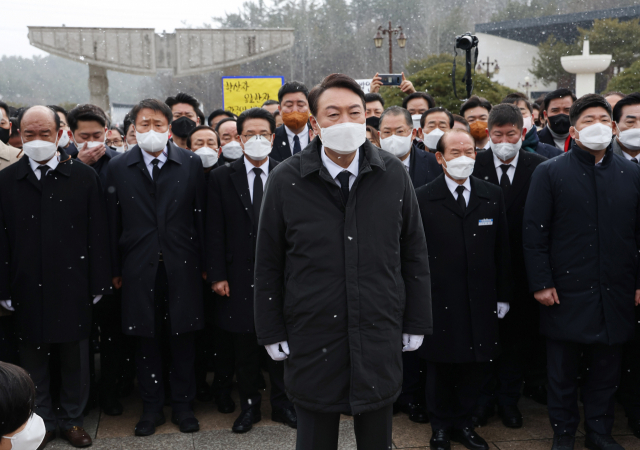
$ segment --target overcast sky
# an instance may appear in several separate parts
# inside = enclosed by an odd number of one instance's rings
[[[102,27],[155,28],[156,32],[171,32],[176,28],[183,28],[182,20],[192,26],[200,26],[205,22],[212,23],[211,17],[223,16],[227,13],[237,12],[243,0],[198,0],[176,1],[154,0],[0,0],[0,55],[14,55],[28,57],[48,54],[28,44],[28,26],[45,26]]]

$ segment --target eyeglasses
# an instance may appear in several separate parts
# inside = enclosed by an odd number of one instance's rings
[[[252,134],[243,134],[242,137],[248,140],[255,136],[260,136],[260,138],[268,140],[270,140],[271,136],[271,134],[266,133],[264,134],[256,134],[258,135]]]
[[[124,143],[123,139],[121,138],[117,138],[110,140],[106,140],[106,142],[105,142],[107,146],[113,146],[118,147],[123,145]]]

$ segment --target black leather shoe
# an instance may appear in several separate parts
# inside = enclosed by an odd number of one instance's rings
[[[220,413],[227,414],[233,413],[235,410],[235,403],[230,395],[226,394],[225,395],[221,395],[215,398],[216,404],[217,404],[217,408]]]
[[[543,405],[547,405],[547,390],[546,386],[541,386],[529,387],[525,384],[523,391],[523,396],[530,398],[539,404]]]
[[[635,437],[639,438],[640,440],[640,419],[629,419],[628,421],[628,425],[629,427],[632,431]]]
[[[287,425],[292,428],[297,429],[297,415],[294,408],[290,407],[291,408],[283,408],[273,409],[272,413],[271,420],[275,422],[283,423]]]
[[[200,402],[211,402],[213,399],[213,395],[210,387],[206,382],[198,386],[196,393],[196,400]]]
[[[200,429],[198,420],[194,416],[193,412],[184,412],[182,413],[172,414],[172,423],[173,423],[179,426],[180,432],[185,433],[189,433],[196,432]]]
[[[481,427],[486,425],[489,418],[493,417],[495,414],[495,409],[493,405],[491,407],[477,406],[472,413],[472,420],[474,427]]]
[[[575,441],[575,437],[570,435],[554,435],[552,450],[574,450]]]
[[[429,423],[429,417],[427,412],[426,405],[421,404],[417,403],[409,403],[401,406],[401,411],[409,415],[409,419],[414,422],[419,423]]]
[[[242,412],[238,418],[237,418],[232,427],[232,431],[236,433],[244,433],[250,431],[252,428],[253,424],[258,423],[261,419],[261,411],[250,408]]]
[[[471,428],[467,428],[469,427],[459,430],[453,430],[451,433],[451,440],[458,442],[463,445],[467,448],[473,450],[488,450],[489,447],[486,441],[481,437]]]
[[[166,420],[163,413],[144,413],[139,421],[136,425],[135,430],[135,436],[149,436],[155,434],[156,428],[164,424]]]
[[[100,405],[103,413],[109,416],[117,416],[122,415],[123,411],[123,407],[121,403],[117,400],[116,396],[110,395],[105,395],[101,397]]]
[[[498,406],[498,414],[502,421],[505,427],[512,428],[521,428],[523,425],[523,418],[521,413],[517,406],[513,405],[514,406]]]
[[[611,435],[604,435],[591,432],[587,432],[585,439],[585,447],[591,450],[624,450],[624,448],[620,445],[613,439]]]
[[[450,450],[451,447],[449,433],[445,430],[439,429],[432,431],[432,436],[430,440],[430,448],[434,450]]]

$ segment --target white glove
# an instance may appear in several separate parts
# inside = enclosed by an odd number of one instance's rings
[[[287,341],[283,341],[281,342],[269,345],[264,345],[270,357],[275,361],[281,361],[287,358],[290,353],[289,347]],[[282,347],[282,351],[280,351],[280,347]]]
[[[98,303],[101,299],[104,296],[102,295],[96,295],[98,296],[94,296],[93,303],[94,305]]]
[[[411,335],[403,333],[402,335],[403,345],[402,351],[414,351],[418,349],[422,344],[424,337],[423,335]]]
[[[12,302],[9,298],[9,300],[0,300],[0,305],[6,309],[10,311],[15,311],[15,310],[12,306]]]
[[[508,312],[510,308],[510,303],[498,302],[497,305],[497,314],[499,319],[503,319],[506,315]]]

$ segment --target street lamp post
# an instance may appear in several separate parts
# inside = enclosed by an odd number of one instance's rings
[[[536,87],[537,87],[537,83],[535,80],[533,84],[530,83],[530,79],[529,76],[525,76],[524,81],[526,82],[524,83],[518,83],[518,87],[521,88],[525,88],[527,97],[530,98],[530,94],[529,93],[531,88]]]
[[[404,48],[406,44],[407,38],[404,34],[401,25],[396,28],[392,28],[391,21],[388,21],[388,29],[385,29],[381,26],[379,26],[376,34],[374,37],[374,43],[377,48],[381,48],[384,39],[383,35],[388,33],[389,37],[389,74],[393,73],[392,52],[392,37],[394,34],[398,34],[397,42],[400,48]]]
[[[483,66],[486,66],[486,76],[490,79],[492,75],[489,69],[493,66],[495,66],[493,74],[498,74],[500,69],[500,68],[496,59],[492,62],[491,62],[489,57],[487,57],[487,61],[485,62],[479,62],[477,68],[478,72],[482,70]]]

